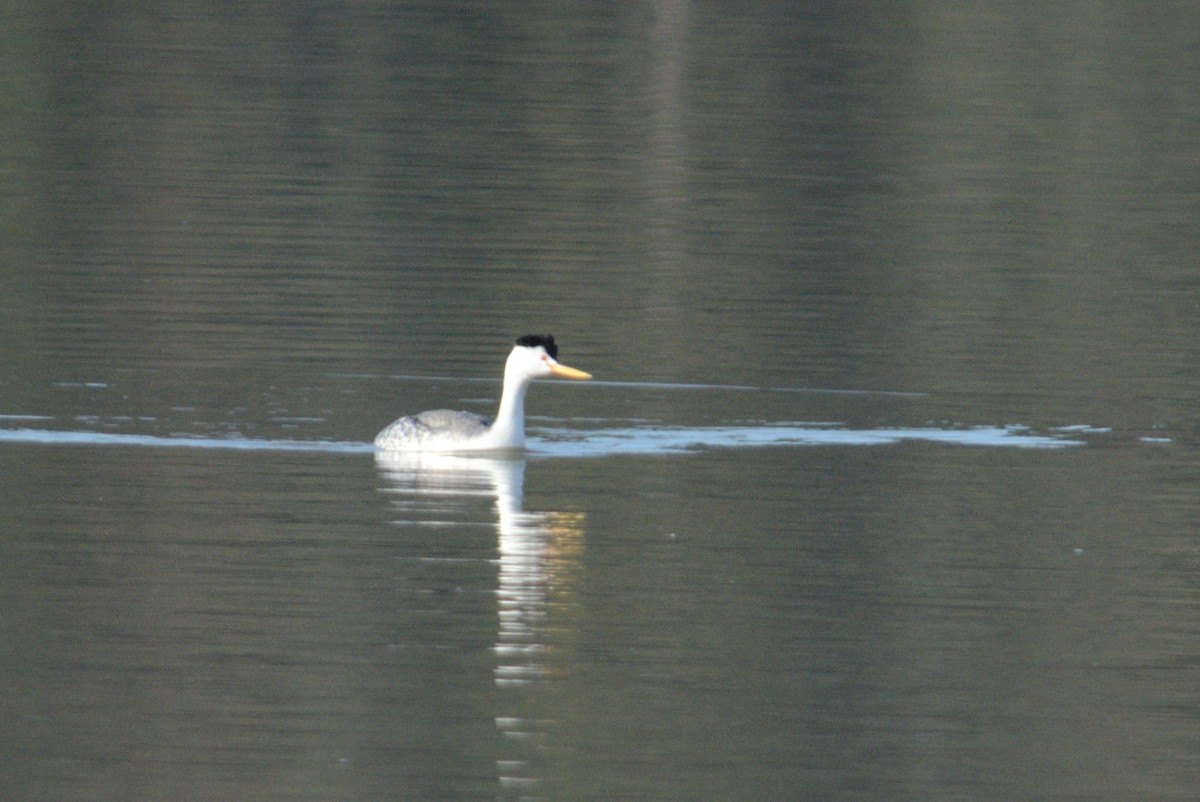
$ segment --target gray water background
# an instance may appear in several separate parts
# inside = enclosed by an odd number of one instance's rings
[[[1197,391],[1199,371],[1200,17],[1171,6],[756,3],[664,3],[548,4],[35,5],[3,14],[0,78],[0,494],[0,791],[6,800],[482,799],[1192,800],[1200,767]],[[396,415],[442,405],[489,413],[512,337],[552,330],[567,363],[596,374],[592,384],[542,383],[530,390],[530,452],[519,460],[376,460],[368,443]]]

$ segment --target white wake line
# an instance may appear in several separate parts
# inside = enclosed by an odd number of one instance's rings
[[[541,436],[530,437],[527,452],[533,458],[668,454],[691,452],[708,448],[728,448],[806,446],[870,446],[919,441],[965,446],[1048,449],[1084,445],[1081,435],[1105,433],[1109,430],[1085,426],[1060,427],[1057,434],[1042,434],[1020,425],[947,428],[846,429],[833,424],[791,425],[764,425],[754,426],[674,427],[640,427],[586,430],[541,428],[536,430]],[[250,439],[237,437],[167,436],[22,428],[0,430],[0,442],[69,446],[109,446],[365,454],[375,452],[372,443],[344,441]]]
[[[275,440],[241,438],[237,437],[215,438],[190,435],[164,436],[76,431],[61,431],[30,429],[0,430],[0,442],[10,442],[52,445],[129,446],[163,448],[190,448],[255,451],[289,451],[347,453],[372,453],[374,449],[372,443],[325,441]]]
[[[1057,435],[1035,433],[1025,426],[983,426],[958,429],[923,428],[872,429],[861,430],[838,428],[829,425],[799,426],[780,426],[764,425],[692,428],[637,428],[598,430],[545,430],[550,436],[530,446],[536,456],[598,456],[622,454],[654,454],[688,452],[708,448],[725,448],[806,445],[874,446],[910,441],[921,441],[967,446],[1048,449],[1084,445],[1086,441]],[[1107,430],[1090,427],[1066,427],[1072,434],[1101,433]]]

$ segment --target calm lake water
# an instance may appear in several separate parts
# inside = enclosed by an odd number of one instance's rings
[[[0,314],[0,602],[0,796],[7,800],[476,800],[1192,800],[1200,770],[1200,437],[1200,216],[1200,18],[1114,5],[969,9],[943,4],[703,4],[664,0],[641,4],[294,4],[277,13],[198,3],[149,9],[35,7],[9,15],[4,27]],[[554,332],[564,362],[595,374],[593,383],[538,383],[528,397],[530,449],[504,458],[377,457],[371,438],[397,415],[439,406],[493,411],[504,357],[516,335]]]

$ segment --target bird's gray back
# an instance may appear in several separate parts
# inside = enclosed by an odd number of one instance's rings
[[[465,439],[476,436],[484,432],[490,424],[489,419],[468,412],[443,409],[437,409],[423,412],[398,419],[380,432],[375,441],[377,446],[385,447],[389,444],[415,444],[438,438]]]

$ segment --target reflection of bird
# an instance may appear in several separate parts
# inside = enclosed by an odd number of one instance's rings
[[[495,421],[467,412],[438,409],[400,418],[381,431],[374,440],[375,448],[385,451],[441,451],[446,452],[517,448],[524,447],[524,398],[530,382],[535,379],[553,376],[572,379],[591,379],[591,374],[557,363],[557,348],[552,335],[528,335],[518,338],[506,362],[502,395]]]

